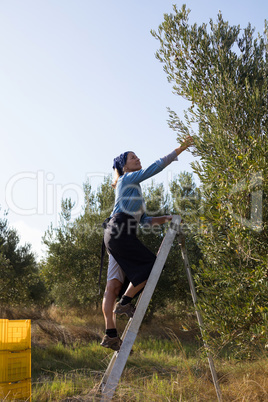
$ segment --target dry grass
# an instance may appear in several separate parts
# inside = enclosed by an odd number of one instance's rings
[[[103,334],[103,319],[99,311],[89,312],[66,311],[55,307],[43,311],[37,311],[33,309],[1,311],[3,318],[32,319],[32,402],[63,401],[100,401],[98,389],[102,376],[112,355],[109,350],[100,347],[99,342]],[[123,402],[146,401],[194,401],[199,402],[217,400],[207,360],[204,356],[200,340],[197,339],[198,331],[193,321],[187,323],[188,330],[182,330],[182,325],[169,317],[159,316],[150,323],[143,324],[115,395],[114,400]],[[239,401],[243,402],[268,401],[268,357],[264,355],[253,361],[246,361],[222,358],[215,361],[224,401]],[[121,332],[126,324],[126,320],[118,320],[118,326]]]

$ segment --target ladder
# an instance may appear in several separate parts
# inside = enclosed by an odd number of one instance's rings
[[[203,321],[201,315],[196,306],[197,298],[193,280],[187,255],[183,233],[180,228],[181,216],[174,215],[170,225],[159,249],[157,257],[145,287],[137,302],[135,312],[133,317],[129,319],[121,338],[123,342],[119,350],[114,353],[100,384],[100,390],[102,395],[101,402],[106,402],[111,401],[134,343],[143,319],[151,299],[160,276],[168,255],[175,238],[177,235],[181,250],[186,272],[195,309],[199,326],[203,337]],[[213,360],[205,341],[204,341],[212,377],[216,392],[218,401],[222,402],[222,396]]]

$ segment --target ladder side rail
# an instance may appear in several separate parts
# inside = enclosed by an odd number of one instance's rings
[[[118,351],[115,351],[111,359],[107,368],[100,384],[101,388],[103,389],[105,385],[115,362],[118,354]],[[132,318],[129,318],[128,322],[124,329],[123,333],[121,337],[122,341],[124,341],[125,337],[130,325]],[[136,307],[141,297],[141,294],[140,294],[136,303]]]
[[[197,296],[193,279],[191,272],[190,266],[186,249],[185,244],[185,240],[184,236],[180,233],[179,238],[179,244],[181,248],[182,257],[184,262],[187,277],[191,293],[196,314],[201,334],[205,348],[207,352],[208,361],[213,381],[217,396],[219,402],[223,401],[221,391],[213,359],[208,346],[204,338],[204,325],[203,320],[201,314],[196,305],[197,301]]]
[[[162,242],[155,262],[153,268],[138,302],[135,313],[131,321],[123,343],[120,348],[106,382],[102,390],[103,395],[101,401],[105,402],[111,400],[119,381],[136,337],[142,321],[145,314],[164,265],[177,232],[176,227],[178,227],[181,221],[180,216],[173,216],[172,222],[174,226],[170,226]]]
[[[131,350],[134,342],[136,338],[136,334],[132,332],[128,331],[127,335],[123,343],[120,348],[120,350],[117,355],[112,368],[107,379],[106,383],[102,389],[102,395],[101,402],[111,401],[119,381]]]

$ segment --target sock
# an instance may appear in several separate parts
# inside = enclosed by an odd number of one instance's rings
[[[119,336],[117,334],[117,332],[116,328],[111,328],[113,329],[106,329],[105,334],[112,338]]]
[[[131,302],[132,298],[133,297],[130,297],[123,295],[120,301],[120,304],[123,306]]]

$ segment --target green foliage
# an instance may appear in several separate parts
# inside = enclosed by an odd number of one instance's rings
[[[180,141],[185,134],[193,134],[195,142],[194,154],[199,156],[200,161],[193,164],[193,169],[200,179],[202,186],[202,207],[195,217],[196,225],[199,229],[196,240],[203,253],[203,263],[197,266],[197,277],[201,299],[200,305],[205,313],[208,329],[220,333],[222,342],[236,342],[244,352],[246,343],[249,347],[266,342],[267,336],[267,288],[268,242],[267,219],[268,167],[267,163],[268,149],[267,129],[268,125],[267,106],[268,74],[268,27],[266,22],[264,33],[255,38],[254,31],[250,24],[242,31],[239,26],[230,26],[219,13],[216,24],[211,19],[208,25],[189,24],[189,12],[184,4],[180,11],[174,5],[174,14],[164,15],[164,21],[156,32],[151,33],[161,42],[157,57],[163,64],[168,80],[173,83],[174,92],[189,101],[190,106],[184,113],[184,122],[174,111],[170,111],[170,125],[176,132]]]
[[[28,305],[32,303],[38,304],[44,302],[46,298],[46,291],[44,284],[40,278],[38,266],[35,260],[34,254],[31,251],[31,247],[28,243],[23,246],[19,246],[19,237],[15,229],[10,228],[5,214],[3,218],[0,219],[0,302],[2,306]]]
[[[172,203],[172,209],[173,213],[181,216],[186,225],[192,225],[200,213],[201,199],[201,193],[200,189],[196,187],[193,179],[193,175],[188,172],[181,172],[170,184],[170,188]]]

